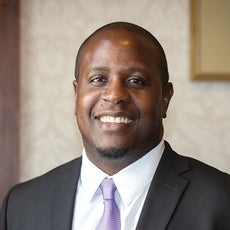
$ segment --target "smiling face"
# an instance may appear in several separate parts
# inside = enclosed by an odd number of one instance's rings
[[[74,85],[76,98],[76,115],[79,127],[83,138],[83,142],[89,159],[100,168],[110,174],[114,173],[140,158],[159,143],[162,138],[163,133],[162,118],[166,113],[167,107],[173,91],[172,85],[168,83],[163,89],[157,64],[158,51],[150,40],[139,34],[122,30],[110,30],[100,32],[95,35],[88,41],[83,50],[81,56],[81,60],[78,77],[78,81],[74,81]]]

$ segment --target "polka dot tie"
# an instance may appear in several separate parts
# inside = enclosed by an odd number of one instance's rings
[[[120,215],[119,209],[116,203],[114,198],[116,189],[117,189],[112,179],[109,179],[105,178],[102,182],[100,186],[100,188],[102,192],[104,204],[104,210],[103,215],[100,220],[96,228],[96,230],[121,230]]]

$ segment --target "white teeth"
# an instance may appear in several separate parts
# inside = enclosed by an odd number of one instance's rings
[[[120,117],[106,116],[102,116],[101,118],[100,116],[100,121],[107,123],[122,123],[127,124],[132,122],[132,120],[128,118],[124,117]]]

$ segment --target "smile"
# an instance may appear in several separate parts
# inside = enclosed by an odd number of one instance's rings
[[[124,124],[128,124],[132,122],[132,120],[126,117],[120,117],[122,116],[117,117],[111,116],[103,116],[99,118],[100,121],[104,123],[111,123]]]

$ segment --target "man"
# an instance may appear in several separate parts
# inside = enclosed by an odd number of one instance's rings
[[[173,87],[168,78],[167,64],[164,52],[158,41],[146,30],[136,25],[124,22],[116,22],[104,26],[92,34],[82,45],[79,50],[76,61],[76,78],[74,85],[76,100],[76,107],[75,112],[79,128],[82,135],[84,147],[82,157],[59,167],[40,177],[16,186],[8,193],[1,210],[1,230],[69,230],[81,229],[85,230],[96,229],[117,229],[130,230],[134,229],[145,230],[183,230],[187,229],[196,230],[230,230],[230,176],[191,158],[181,156],[174,152],[168,143],[163,140],[163,130],[162,119],[166,117],[167,108],[173,93]],[[112,186],[112,197],[107,200],[104,189],[105,181],[107,186]],[[106,227],[101,227],[112,218]],[[109,205],[112,211],[106,210]]]

